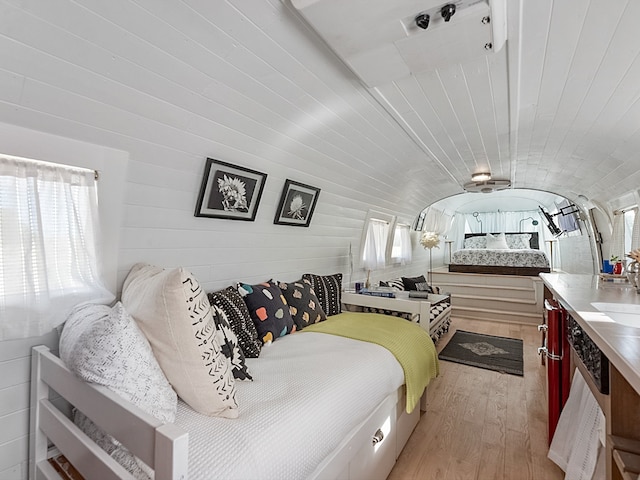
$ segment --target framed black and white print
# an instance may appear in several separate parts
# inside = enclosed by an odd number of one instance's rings
[[[266,180],[267,174],[214,159],[208,158],[206,162],[202,183],[196,207],[195,216],[252,221],[254,220]]]
[[[421,212],[417,220],[416,221],[415,230],[417,231],[421,231],[423,228],[426,215],[426,213],[425,212]]]
[[[285,183],[274,222],[276,224],[308,227],[320,193],[320,189],[287,179]]]

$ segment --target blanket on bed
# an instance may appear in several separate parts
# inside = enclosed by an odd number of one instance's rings
[[[399,318],[385,315],[354,312],[345,312],[330,317],[325,321],[306,327],[302,332],[314,332],[332,334],[377,344],[384,347],[392,353],[401,365],[404,372],[406,388],[406,412],[411,413],[420,400],[422,393],[432,378],[436,377],[439,372],[439,367],[437,351],[428,333],[418,325]]]

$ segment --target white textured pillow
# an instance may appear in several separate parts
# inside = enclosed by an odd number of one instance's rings
[[[167,269],[140,263],[133,266],[123,285],[122,301],[148,339],[160,366],[180,397],[196,411],[205,415],[234,418],[238,416],[235,383],[229,363],[216,339],[216,331],[209,302],[206,295],[193,275],[183,268]]]
[[[464,244],[464,249],[483,249],[487,248],[487,240],[486,236],[476,236],[470,237],[465,239]]]
[[[122,397],[165,423],[174,423],[177,409],[177,396],[158,365],[148,341],[119,301],[113,308],[103,305],[84,305],[76,307],[70,314],[64,325],[60,339],[60,357],[70,370],[85,381],[105,386]],[[102,431],[80,412],[76,412],[75,423],[102,448],[117,460],[138,478],[146,478],[145,474],[140,471],[132,454],[115,439]],[[140,467],[147,467],[140,460]]]
[[[488,233],[486,237],[486,249],[510,249],[506,241],[505,234],[501,233],[497,235],[495,235]]]
[[[520,234],[513,234],[505,235],[506,241],[510,249],[531,249],[530,242],[531,234],[525,233]]]

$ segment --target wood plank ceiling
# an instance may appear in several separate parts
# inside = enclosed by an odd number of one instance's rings
[[[508,45],[497,53],[464,62],[412,75],[369,89],[443,174],[439,180],[456,183],[458,187],[469,181],[472,172],[490,170],[494,177],[509,179],[514,187],[546,190],[576,198],[579,193],[601,202],[638,188],[640,180],[640,37],[636,31],[640,20],[640,2],[629,0],[538,0],[534,1],[508,0]]]

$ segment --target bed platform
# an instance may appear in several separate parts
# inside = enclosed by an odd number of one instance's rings
[[[211,434],[211,442],[207,441],[204,450],[193,449],[191,433],[180,425],[180,408],[190,408],[185,405],[180,406],[175,424],[164,424],[104,387],[86,383],[75,376],[47,347],[39,346],[33,349],[32,361],[31,423],[29,478],[34,479],[60,479],[59,475],[47,460],[51,457],[62,453],[85,478],[116,479],[131,479],[131,474],[90,440],[58,406],[49,400],[52,390],[91,419],[103,430],[117,439],[137,457],[153,469],[157,480],[212,478],[195,467],[194,456],[207,453],[206,448],[212,448],[220,456],[226,455],[214,443],[220,435]],[[335,338],[339,342],[354,342],[365,345],[369,349],[383,349],[400,373],[383,382],[400,385],[391,389],[391,393],[383,395],[374,408],[367,407],[361,421],[340,438],[340,443],[304,478],[317,479],[385,479],[420,418],[420,409],[426,408],[426,388],[418,407],[408,413],[402,370],[389,352],[378,345],[320,333],[301,333],[295,335],[314,341],[295,348],[309,352],[309,345],[318,343],[318,336]],[[269,348],[265,364],[271,364],[279,342],[284,346],[294,344],[296,339],[284,338]],[[203,417],[209,422],[222,424],[237,421],[213,417]],[[245,400],[252,395],[247,392],[258,384],[247,381]],[[344,344],[338,343],[337,350],[344,351]],[[239,436],[243,445],[248,438]],[[314,408],[325,401],[320,398]],[[274,402],[263,400],[263,406]],[[317,397],[312,395],[309,401],[313,402]],[[376,358],[381,356],[379,352],[374,351]],[[327,351],[326,345],[321,345],[322,350]],[[316,432],[306,431],[307,436]],[[288,356],[292,351],[285,349]]]
[[[451,263],[448,268],[449,272],[462,273],[471,273],[501,275],[530,276],[537,276],[541,273],[550,273],[550,266],[545,254],[539,248],[539,241],[538,232],[527,232],[526,235],[530,235],[529,244],[529,249],[515,250],[488,250],[484,248],[476,249],[467,248],[454,252]],[[468,239],[483,237],[487,234],[470,233],[465,235],[465,245]],[[523,233],[507,232],[504,236],[521,236]]]

